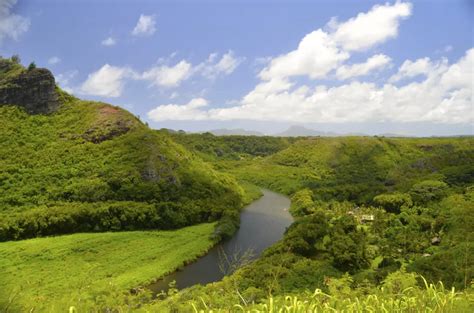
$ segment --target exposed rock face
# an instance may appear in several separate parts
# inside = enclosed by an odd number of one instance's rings
[[[8,79],[0,84],[0,105],[8,104],[17,105],[22,107],[31,114],[47,114],[53,112],[58,108],[59,104],[58,96],[55,89],[55,78],[49,70],[42,68],[34,68],[36,69],[26,70],[17,76]]]

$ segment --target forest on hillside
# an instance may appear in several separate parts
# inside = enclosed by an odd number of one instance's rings
[[[306,290],[310,292],[317,288],[334,296],[345,289],[348,297],[358,297],[362,301],[365,294],[378,294],[381,286],[393,292],[441,282],[448,291],[452,286],[458,290],[471,290],[474,272],[473,252],[474,206],[474,142],[472,138],[385,138],[381,137],[301,138],[288,145],[285,138],[261,138],[260,149],[274,150],[264,158],[252,148],[257,137],[250,138],[235,136],[225,138],[208,135],[172,134],[173,139],[199,154],[207,153],[215,168],[230,173],[240,179],[290,195],[292,202],[290,210],[295,219],[280,242],[266,250],[262,258],[238,271],[227,279],[212,286],[196,287],[193,292],[198,296],[208,300],[207,305],[229,308],[226,303],[238,303],[242,301],[236,289],[250,302],[267,296],[290,295]],[[209,293],[221,295],[225,300],[217,301],[215,297],[206,297]],[[180,301],[190,298],[182,296],[172,304],[178,306]],[[232,149],[236,141],[241,143],[238,149]],[[214,151],[228,151],[218,156]],[[307,295],[306,300],[314,299]]]

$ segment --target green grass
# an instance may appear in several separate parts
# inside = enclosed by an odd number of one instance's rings
[[[172,231],[152,231],[93,233],[83,233],[56,237],[38,238],[20,241],[0,243],[0,311],[6,311],[7,303],[13,298],[10,310],[14,312],[25,312],[35,307],[44,309],[66,301],[74,293],[79,293],[86,297],[95,297],[101,292],[114,288],[124,291],[143,285],[174,270],[204,254],[215,243],[209,238],[214,229],[214,224],[207,223]],[[65,311],[67,307],[60,308],[56,308]]]
[[[306,290],[275,296],[269,295],[258,301],[246,298],[246,294],[237,289],[223,290],[221,286],[198,288],[194,288],[193,293],[175,295],[162,302],[157,302],[143,307],[136,312],[162,312],[217,313],[240,312],[265,313],[279,313],[340,312],[354,313],[373,312],[381,313],[402,312],[413,313],[417,312],[462,313],[472,312],[472,308],[474,304],[474,293],[472,288],[462,291],[447,288],[441,283],[431,284],[421,277],[421,282],[401,280],[397,280],[394,284],[384,283],[382,287],[368,287],[364,289],[352,288],[344,282],[344,278],[333,280],[328,292],[318,289],[314,291]]]
[[[312,294],[307,292],[302,294],[276,297],[270,297],[262,303],[239,304],[229,305],[224,308],[210,309],[204,301],[199,305],[192,305],[193,309],[191,312],[197,313],[214,312],[243,312],[266,313],[295,313],[318,312],[430,312],[450,312],[454,313],[471,312],[474,298],[474,294],[470,292],[459,293],[454,290],[447,290],[441,285],[427,285],[425,289],[407,289],[398,294],[390,294],[381,292],[374,294],[352,297],[333,296],[325,293],[318,289]]]

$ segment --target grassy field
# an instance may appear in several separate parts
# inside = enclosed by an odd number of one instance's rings
[[[194,259],[207,251],[214,244],[209,238],[214,229],[214,224],[202,224],[173,231],[148,231],[105,233],[87,233],[0,243],[0,311],[5,312],[8,306],[11,312],[27,312],[33,307],[40,311],[53,307],[64,312],[68,307],[61,307],[61,303],[67,304],[67,299],[78,298],[78,294],[83,298],[98,297],[102,293],[113,289],[124,291],[153,280],[180,267],[184,263]]]

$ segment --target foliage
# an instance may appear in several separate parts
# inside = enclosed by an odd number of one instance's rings
[[[307,215],[314,211],[313,192],[309,189],[304,189],[295,193],[291,198],[291,202],[290,213],[295,217]]]
[[[375,205],[383,207],[386,211],[394,213],[400,213],[402,207],[411,207],[413,204],[410,194],[398,193],[394,193],[392,194],[381,194],[374,197],[373,201]]]
[[[28,71],[32,70],[36,68],[36,66],[35,62],[31,62],[28,67],[27,69]]]
[[[414,184],[412,188],[410,189],[410,193],[415,202],[419,204],[425,204],[431,201],[439,200],[445,195],[448,188],[447,184],[441,181],[431,180],[426,180],[421,182]]]
[[[216,136],[210,133],[198,134],[188,134],[177,132],[170,132],[164,129],[157,132],[167,133],[177,142],[181,144],[190,150],[199,154],[203,159],[211,161],[218,159],[234,160],[251,159],[255,157],[263,157],[271,155],[286,148],[297,139],[293,138],[287,138],[264,136],[245,136],[241,135],[223,136]]]
[[[318,281],[317,288],[324,288],[315,270],[306,271],[299,265],[316,260],[329,266],[327,273],[350,272],[356,284],[363,284],[365,280],[376,285],[404,264],[410,264],[406,270],[420,272],[433,282],[442,280],[450,286],[465,288],[472,277],[471,266],[472,253],[464,244],[470,237],[474,228],[465,217],[473,213],[466,212],[468,195],[466,187],[474,182],[468,164],[474,164],[474,141],[470,138],[378,138],[362,137],[316,138],[297,139],[286,148],[263,158],[257,157],[232,160],[225,155],[208,157],[214,167],[261,186],[292,195],[291,213],[297,218],[287,231],[282,241],[267,250],[262,259],[248,266],[233,277],[246,288],[257,288],[253,295],[266,290],[265,285],[278,286],[275,290],[284,291],[289,282],[302,288],[314,288],[314,282]],[[177,134],[175,139],[185,143],[193,151],[194,143],[207,141],[215,142],[214,136]],[[454,257],[460,261],[453,262],[447,260]],[[436,268],[447,269],[440,272]],[[205,149],[198,153],[207,153]],[[252,142],[261,137],[254,137]]]
[[[219,173],[175,143],[166,135],[153,132],[126,111],[101,103],[87,102],[65,97],[69,102],[65,102],[57,113],[50,115],[30,115],[15,106],[1,106],[0,112],[0,240],[28,238],[40,235],[60,234],[81,231],[97,231],[142,229],[153,228],[167,229],[220,219],[223,215],[235,217],[243,202],[243,191],[232,177]]]
[[[213,312],[254,312],[258,313],[289,312],[395,312],[471,312],[474,301],[474,292],[470,290],[458,292],[454,289],[446,289],[442,283],[430,284],[425,281],[419,286],[411,275],[408,281],[402,279],[408,275],[401,273],[396,277],[391,277],[384,283],[384,287],[353,288],[349,277],[334,279],[328,282],[330,292],[325,292],[318,288],[314,292],[304,291],[276,296],[269,296],[260,302],[253,301],[242,296],[238,292],[223,294],[214,289],[212,295],[201,294],[197,288],[194,292],[203,296],[186,301],[184,304],[171,299],[166,302],[166,306],[160,303],[143,307],[144,312],[158,310],[162,312],[192,312],[196,313]],[[404,286],[408,288],[397,289]],[[396,288],[390,288],[395,284]]]
[[[77,234],[55,237],[33,239],[0,243],[0,271],[2,275],[0,282],[0,311],[5,312],[10,298],[15,297],[10,307],[10,312],[23,312],[33,310],[43,312],[65,312],[73,302],[75,305],[91,301],[98,308],[105,306],[104,301],[116,305],[130,289],[146,284],[178,268],[202,255],[213,246],[214,242],[208,238],[214,229],[214,224],[203,224],[172,231],[120,232],[113,233]],[[120,297],[110,297],[118,293]]]

